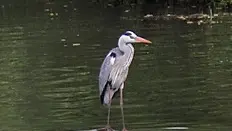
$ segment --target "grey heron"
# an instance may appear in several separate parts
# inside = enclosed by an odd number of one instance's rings
[[[113,98],[116,92],[120,91],[120,104],[122,119],[123,131],[126,131],[124,120],[123,105],[123,93],[124,83],[127,77],[128,73],[129,67],[133,59],[134,53],[134,48],[131,43],[151,43],[151,41],[145,39],[136,35],[136,34],[131,31],[127,31],[123,34],[122,34],[118,41],[118,47],[114,48],[111,50],[109,52],[102,63],[99,75],[99,85],[100,99],[102,104],[108,106],[108,113],[106,130],[110,129],[110,123],[109,125],[110,115],[111,101]]]

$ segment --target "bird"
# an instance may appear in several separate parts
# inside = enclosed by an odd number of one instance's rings
[[[132,44],[137,43],[143,43],[148,44],[152,43],[152,42],[141,37],[136,35],[134,32],[130,31],[126,31],[126,32],[122,34],[118,40],[118,46],[109,51],[109,52],[106,56],[101,66],[99,76],[99,86],[100,100],[102,105],[108,106],[108,112],[106,130],[112,130],[109,123],[110,119],[110,114],[111,102],[117,92],[120,92],[120,104],[122,120],[122,127],[123,125],[122,131],[127,131],[124,121],[123,102],[123,91],[126,79],[128,74],[129,68],[133,59],[134,55],[134,48]]]

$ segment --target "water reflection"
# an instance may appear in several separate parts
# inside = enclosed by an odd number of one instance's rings
[[[232,56],[231,51],[231,30],[230,19],[225,19],[224,23],[207,26],[188,25],[177,21],[168,21],[133,19],[126,18],[139,18],[139,9],[130,12],[132,16],[125,13],[123,9],[102,9],[95,6],[87,11],[85,7],[90,3],[81,6],[74,2],[72,8],[68,8],[58,5],[66,5],[70,7],[71,3],[54,3],[42,8],[35,8],[31,7],[27,10],[21,9],[6,8],[0,22],[1,27],[0,32],[1,37],[0,46],[1,53],[0,63],[1,84],[0,105],[0,124],[2,130],[22,130],[26,131],[35,130],[61,130],[92,129],[104,127],[106,122],[107,109],[101,106],[98,97],[98,86],[97,79],[100,65],[103,59],[110,49],[115,47],[119,35],[127,29],[131,29],[154,42],[151,46],[135,45],[135,58],[132,64],[125,89],[125,120],[129,130],[182,130],[186,129],[193,130],[230,130],[231,116],[231,71]],[[121,120],[118,97],[113,102],[111,122],[114,129],[121,129]],[[51,11],[59,13],[56,17],[48,15]],[[78,47],[73,45],[78,43]]]

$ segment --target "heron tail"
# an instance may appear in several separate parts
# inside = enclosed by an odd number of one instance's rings
[[[110,89],[111,90],[106,91],[103,102],[102,104],[105,105],[109,105],[112,100],[113,94],[114,96],[114,91]]]
[[[106,85],[103,90],[101,95],[100,96],[101,104],[105,105],[109,105],[111,100],[112,100],[113,96],[114,96],[115,92],[114,90],[110,88],[111,86],[110,82],[107,82]]]

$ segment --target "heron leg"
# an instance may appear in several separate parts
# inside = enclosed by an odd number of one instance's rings
[[[125,127],[124,117],[123,104],[123,92],[124,84],[122,84],[120,90],[120,105],[121,109],[122,121],[123,127],[122,131],[127,131]]]
[[[107,125],[106,126],[107,128],[110,128],[109,120],[110,121],[111,99],[109,99],[109,105],[108,105],[108,116],[107,116]],[[109,91],[109,98],[110,98],[110,96],[111,94],[110,94],[111,92]],[[110,90],[110,89],[109,89]]]

